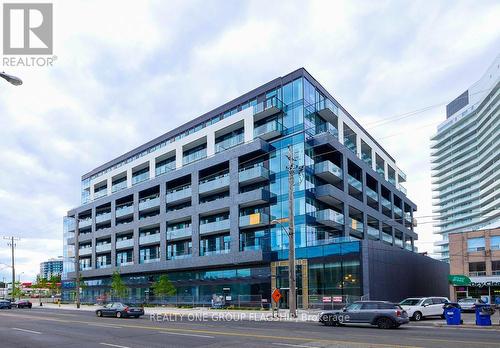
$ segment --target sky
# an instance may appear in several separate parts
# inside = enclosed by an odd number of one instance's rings
[[[418,250],[433,252],[432,206],[430,176],[430,139],[439,123],[445,120],[445,105],[478,80],[500,51],[500,1],[223,1],[54,1],[54,54],[58,57],[52,67],[1,67],[8,73],[21,77],[25,83],[17,88],[0,80],[0,236],[16,236],[16,270],[23,280],[32,280],[39,271],[39,262],[62,255],[62,218],[68,210],[80,205],[80,175],[260,85],[304,66],[378,141],[396,159],[398,166],[408,174],[408,195],[418,206]],[[10,250],[5,240],[0,239],[0,278],[10,279]],[[419,110],[403,120],[381,121]]]

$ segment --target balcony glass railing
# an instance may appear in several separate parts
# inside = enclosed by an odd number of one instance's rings
[[[385,242],[392,244],[393,240],[393,239],[392,235],[386,232],[382,232],[382,240]]]
[[[397,217],[402,218],[403,216],[403,211],[400,207],[396,206],[394,206],[394,213]],[[397,222],[402,223],[401,219],[400,221]]]
[[[239,217],[239,226],[242,227],[256,227],[269,224],[269,215],[262,213],[258,212],[253,214],[242,216]]]
[[[83,219],[79,220],[79,225],[78,223],[79,228],[84,228],[90,226],[92,223],[92,218],[85,218],[87,219]]]
[[[172,171],[176,169],[176,165],[175,161],[171,161],[173,162],[169,162],[156,167],[155,171],[155,175],[158,176],[159,176],[168,172]]]
[[[377,239],[379,239],[380,235],[379,229],[376,228],[371,226],[367,225],[367,233],[368,235],[373,237]]]
[[[101,252],[110,251],[111,249],[111,243],[108,243],[104,244],[100,244],[96,245],[96,252]]]
[[[97,191],[94,192],[94,199],[97,199],[102,197],[107,196],[107,188],[104,188],[104,189]]]
[[[124,205],[116,208],[116,213],[115,211],[116,217],[121,217],[126,215],[131,214],[134,212],[134,208],[133,205]]]
[[[344,225],[344,215],[331,209],[325,209],[323,210],[318,211],[314,214],[315,216],[317,221],[323,224],[325,224],[329,225],[332,223],[337,224]]]
[[[253,107],[253,111],[254,115],[262,113],[265,111],[270,110],[276,111],[283,110],[284,106],[284,103],[275,96],[273,96],[256,105]]]
[[[158,262],[160,261],[160,258],[158,257],[156,258],[152,258],[140,259],[140,263],[143,264]]]
[[[167,203],[169,203],[184,199],[191,197],[192,193],[192,190],[190,185],[186,186],[184,186],[173,189],[167,191],[167,193],[166,197]]]
[[[110,264],[98,264],[96,265],[96,269],[103,269],[112,267],[113,266],[109,263]]]
[[[264,164],[257,164],[253,166],[241,169],[239,172],[239,182],[245,182],[260,179],[264,180],[268,180],[269,178],[269,170],[262,165]]]
[[[86,247],[84,248],[80,248],[79,251],[79,256],[88,255],[92,254],[92,247]]]
[[[142,199],[139,202],[139,210],[143,210],[152,208],[157,207],[160,205],[160,200],[159,196],[152,196],[154,197],[150,197]]]
[[[208,256],[215,255],[226,254],[230,252],[230,249],[220,249],[222,250],[206,251],[202,250],[200,253],[201,256]]]
[[[130,239],[122,240],[117,240],[116,243],[116,248],[124,248],[133,247],[134,245],[134,241],[131,237]]]
[[[117,262],[117,266],[125,266],[132,265],[135,263],[132,261],[124,261],[122,262]]]
[[[188,254],[181,254],[171,255],[167,258],[170,260],[174,260],[190,258],[192,257],[192,254],[190,253]]]
[[[378,193],[369,187],[367,185],[366,190],[367,197],[371,198],[373,200],[378,202]]]
[[[384,197],[382,195],[381,200],[382,206],[387,209],[391,210],[392,205],[390,201]]]
[[[360,233],[363,233],[364,224],[361,221],[351,218],[348,219],[349,223],[349,226],[351,229]]]
[[[215,176],[205,179],[201,180],[199,184],[199,193],[205,193],[214,191],[225,187],[229,187],[230,182],[229,173],[225,173],[225,174]]]
[[[127,180],[120,182],[112,185],[112,191],[113,193],[127,188]]]
[[[352,186],[354,188],[359,191],[362,191],[362,182],[350,175],[348,175],[348,184]]]
[[[204,223],[200,223],[200,234],[210,233],[214,232],[218,232],[222,231],[229,230],[230,226],[230,220],[228,219],[224,219],[226,220],[221,220],[212,222]]]
[[[173,230],[167,230],[167,236],[166,234],[167,240],[170,240],[182,238],[186,238],[192,236],[192,227],[190,226],[186,227]]]
[[[91,270],[93,268],[89,265],[80,265],[80,267],[79,267],[81,271]]]
[[[244,141],[244,132],[233,137],[228,138],[215,144],[215,152],[217,153],[228,149],[243,143]]]
[[[197,151],[183,156],[183,165],[186,165],[202,159],[207,157],[207,149],[205,148],[202,149]]]
[[[145,181],[149,179],[149,171],[143,173],[135,175],[132,176],[132,185],[135,185],[141,182]]]
[[[316,126],[315,131],[316,134],[328,133],[333,135],[334,137],[338,139],[338,130],[335,126],[328,122],[326,122],[322,124]]]
[[[96,215],[96,223],[99,223],[111,220],[111,212],[105,212],[107,213],[103,213]]]
[[[152,234],[139,236],[139,244],[154,243],[159,242],[160,240],[160,233],[154,233],[156,234]]]
[[[317,111],[328,110],[332,112],[333,114],[338,115],[338,107],[330,100],[325,98],[325,99],[317,103],[316,104]]]
[[[329,175],[333,175],[333,177],[337,180],[342,180],[342,170],[340,167],[328,160],[317,163],[314,167],[316,175],[320,176]]]
[[[255,128],[254,129],[254,136],[257,137],[264,137],[267,135],[271,136],[278,135],[283,131],[283,127],[281,123],[276,120],[264,124]]]

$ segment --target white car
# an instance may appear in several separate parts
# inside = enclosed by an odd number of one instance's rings
[[[444,297],[424,297],[420,298],[408,298],[400,302],[399,305],[407,312],[409,317],[413,320],[418,321],[425,317],[436,316],[444,317],[443,315],[444,311],[443,307],[445,303],[450,302],[448,298]]]

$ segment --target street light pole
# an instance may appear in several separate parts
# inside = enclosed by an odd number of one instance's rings
[[[14,294],[15,284],[15,255],[14,250],[16,245],[15,242],[16,241],[20,240],[20,239],[13,236],[9,237],[4,237],[4,239],[9,240],[9,243],[8,244],[11,248],[11,258],[12,278],[12,287],[11,292],[12,290],[12,295]]]
[[[289,174],[289,190],[288,194],[289,198],[289,227],[288,231],[289,243],[289,255],[288,259],[289,263],[289,308],[291,318],[297,318],[296,291],[295,249],[294,226],[294,179],[295,169],[294,158],[292,150],[292,145],[288,145],[288,154],[289,166],[288,170]]]

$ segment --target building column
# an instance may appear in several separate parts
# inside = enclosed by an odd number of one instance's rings
[[[253,115],[254,114],[249,111],[248,113],[249,115],[244,117],[244,142],[249,142],[253,140],[254,138],[254,122]],[[252,110],[253,108],[249,107],[247,110]]]
[[[239,230],[239,206],[236,202],[239,191],[239,162],[237,156],[236,158],[232,158],[229,162],[230,191],[230,195],[232,203],[230,207],[230,252],[234,253],[239,252],[240,241]]]
[[[191,217],[192,239],[192,257],[200,257],[200,243],[199,224],[200,222],[199,215],[195,209]],[[191,206],[196,207],[199,203],[199,171],[196,170],[192,172],[191,177],[192,198]]]
[[[154,179],[156,176],[156,167],[155,162],[156,164],[155,158],[153,158],[149,160],[149,173],[150,179]]]
[[[127,186],[128,188],[132,187],[132,168],[128,168],[127,171]]]
[[[213,156],[215,153],[215,132],[213,131],[209,131],[207,134],[206,138],[207,142],[207,157]]]

